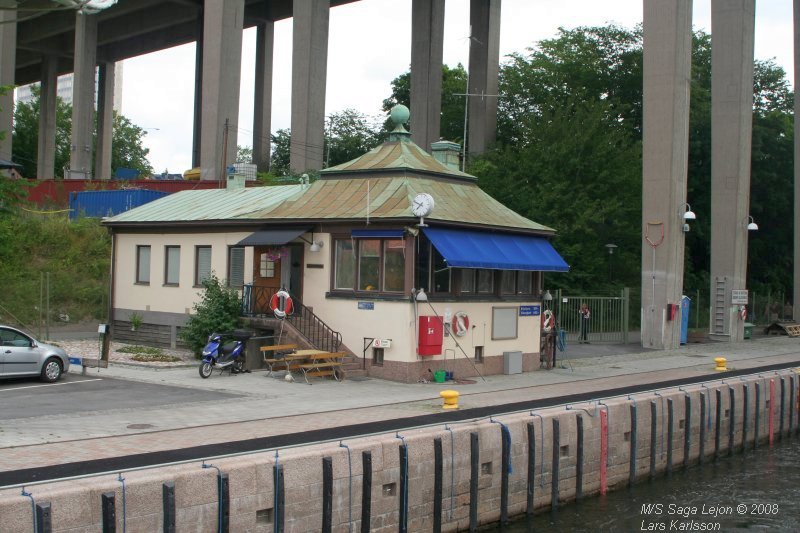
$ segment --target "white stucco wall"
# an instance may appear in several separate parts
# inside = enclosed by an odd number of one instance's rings
[[[195,258],[195,246],[212,246],[211,257],[212,270],[220,279],[225,279],[227,275],[228,247],[234,245],[249,235],[252,232],[235,232],[232,233],[115,234],[116,256],[114,278],[114,307],[125,309],[177,313],[188,313],[199,298],[200,288],[194,286]],[[165,246],[180,246],[180,276],[178,286],[165,286]],[[136,254],[137,246],[151,246],[150,277],[150,285],[136,284]],[[248,246],[245,250],[245,263],[244,275],[245,283],[252,282],[252,266],[253,248]]]

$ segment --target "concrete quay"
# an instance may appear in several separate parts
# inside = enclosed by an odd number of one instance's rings
[[[668,454],[676,466],[683,460],[683,438],[691,439],[688,461],[713,453],[722,434],[722,450],[746,444],[744,439],[767,438],[768,381],[779,382],[781,416],[773,431],[797,427],[797,411],[784,398],[798,392],[797,377],[790,367],[800,366],[800,340],[773,336],[746,343],[694,345],[671,352],[647,352],[563,360],[567,367],[510,376],[494,376],[472,384],[396,384],[375,380],[336,382],[320,381],[311,386],[269,378],[262,373],[200,379],[194,368],[159,370],[115,366],[90,375],[123,383],[132,381],[236,394],[233,399],[196,405],[179,404],[134,410],[93,410],[75,414],[4,421],[0,435],[0,479],[11,479],[14,473],[71,464],[114,465],[121,457],[165,453],[184,448],[208,446],[207,460],[230,449],[228,443],[250,439],[273,438],[304,432],[322,436],[343,426],[359,424],[380,429],[389,421],[401,428],[425,418],[428,427],[399,430],[410,455],[407,483],[420,490],[412,492],[406,517],[411,532],[431,529],[434,441],[453,440],[453,455],[445,461],[458,483],[446,490],[458,503],[445,518],[444,530],[465,529],[473,519],[485,524],[500,518],[501,453],[500,421],[512,434],[511,457],[515,467],[506,511],[515,514],[526,511],[524,461],[542,454],[536,465],[537,490],[533,505],[538,508],[573,498],[579,486],[585,495],[599,492],[603,475],[608,488],[628,481],[632,454],[636,479],[652,474],[647,462],[660,472],[667,468],[666,443],[651,438],[652,400],[659,400],[654,412],[664,434],[666,404],[683,414],[685,397],[693,397],[688,431],[675,420],[674,451]],[[360,454],[370,450],[373,460],[373,530],[396,530],[400,517],[395,492],[402,477],[397,450],[400,441],[393,431],[375,431],[376,435],[343,439],[349,447],[346,456],[337,439],[300,446],[263,447],[256,453],[212,461],[231,477],[231,530],[272,531],[275,493],[271,472],[279,462],[286,469],[287,517],[293,531],[315,531],[321,526],[320,500],[324,492],[320,458],[332,457],[334,473],[334,530],[344,530],[361,512],[342,497],[352,487],[353,499],[358,501],[364,481]],[[135,494],[152,493],[138,508],[129,501],[127,531],[148,531],[161,524],[159,505],[161,484],[173,479],[182,524],[200,531],[213,530],[218,511],[214,476],[196,460],[183,465],[137,471],[120,468]],[[38,498],[53,502],[54,531],[97,524],[100,492],[116,491],[118,504],[122,497],[117,476],[108,474],[82,480],[26,486]],[[582,394],[601,401],[608,416],[608,471],[602,475],[598,465],[601,434],[597,402],[585,401],[536,410],[538,420],[527,411],[499,408],[492,420],[485,413],[489,407]],[[13,488],[0,489],[0,517],[0,531],[30,530],[30,501]],[[473,518],[470,500],[472,441],[480,443],[480,504]],[[461,421],[444,419],[438,392],[447,387],[460,391]],[[725,356],[732,371],[762,368],[761,376],[742,378],[713,371],[715,357]],[[578,481],[575,453],[578,417],[584,425],[585,470]],[[633,427],[628,410],[638,402],[639,438],[629,442]],[[704,435],[700,416],[717,411],[714,428]],[[608,390],[636,387],[634,394],[608,397]],[[777,420],[777,397],[773,397],[771,421]],[[695,380],[695,384],[677,388],[675,380]],[[148,421],[155,422],[148,432],[134,429]],[[644,390],[665,386],[657,396]],[[777,365],[785,367],[779,371],[762,370]],[[77,504],[86,512],[75,518]],[[529,445],[542,446],[532,455]],[[548,485],[557,482],[558,490],[552,491]]]

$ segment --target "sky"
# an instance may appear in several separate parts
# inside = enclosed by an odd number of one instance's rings
[[[382,101],[391,94],[391,81],[409,69],[411,49],[411,0],[363,0],[331,9],[330,16],[325,116],[351,107],[369,116],[380,115]],[[150,149],[149,158],[155,172],[183,173],[191,164],[195,45],[189,44],[124,61],[122,114],[147,131],[143,144]],[[642,21],[642,0],[502,0],[500,50],[501,64],[509,53],[525,51],[539,40],[554,37],[560,26],[569,29],[579,26],[602,25],[612,22],[630,28]],[[793,70],[792,5],[791,0],[756,0],[755,58],[773,59],[785,69],[791,82]],[[291,19],[275,23],[272,123],[272,131],[290,127],[291,55],[292,28]],[[444,62],[451,66],[468,64],[469,0],[445,0]],[[237,128],[239,146],[252,146],[255,29],[244,32],[239,116],[230,120]],[[710,0],[694,0],[693,27],[711,33]]]

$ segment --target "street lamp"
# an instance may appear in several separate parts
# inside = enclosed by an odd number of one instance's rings
[[[618,246],[610,243],[605,245],[608,251],[609,255],[609,283],[611,283],[612,279],[612,258],[614,251]]]

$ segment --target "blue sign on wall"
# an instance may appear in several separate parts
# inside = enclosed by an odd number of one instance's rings
[[[519,316],[539,316],[541,312],[541,308],[540,305],[532,305],[528,306],[520,306],[519,311]]]
[[[358,309],[361,310],[374,310],[374,302],[358,302]]]

